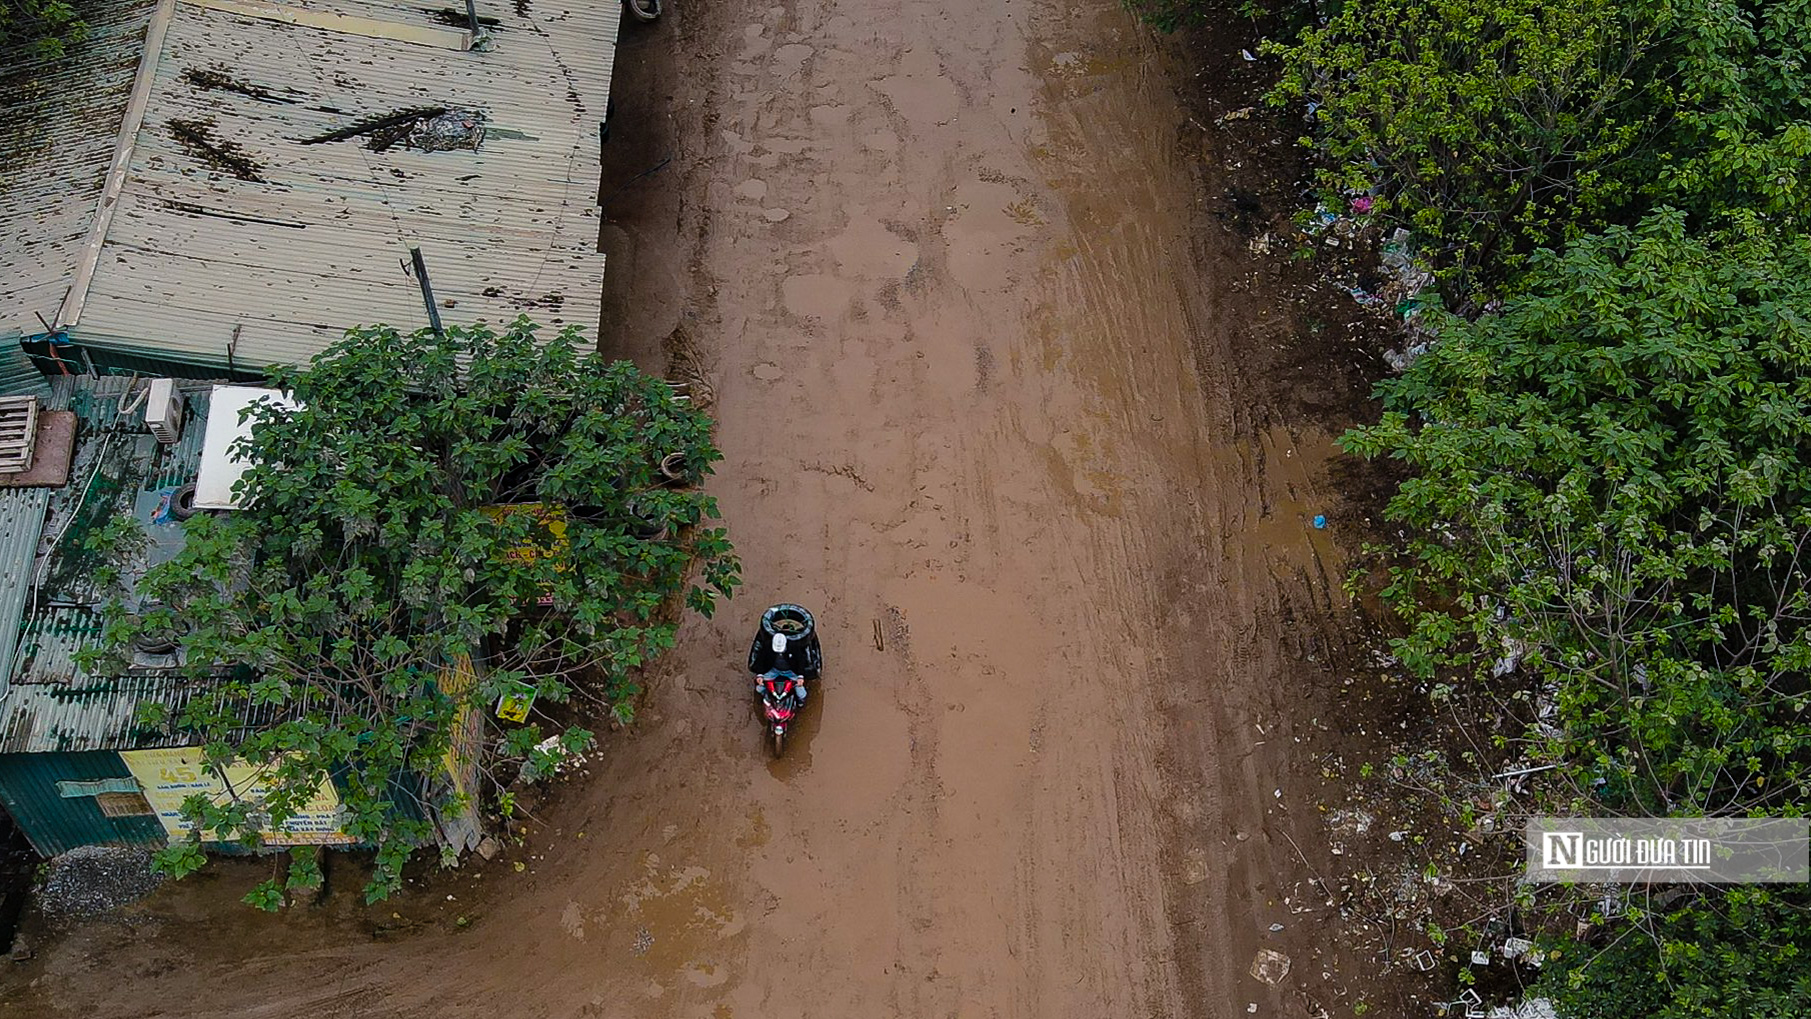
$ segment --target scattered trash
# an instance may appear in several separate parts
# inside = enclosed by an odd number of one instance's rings
[[[1531,940],[1519,937],[1509,937],[1503,943],[1500,950],[1505,959],[1516,959],[1526,954],[1535,946]]]
[[[1248,248],[1252,253],[1261,255],[1270,253],[1274,243],[1274,237],[1272,233],[1266,232],[1248,243]]]
[[[1471,964],[1479,966],[1489,965],[1492,957],[1488,951],[1480,950],[1473,950],[1470,954]]]
[[[1325,529],[1327,525],[1327,521],[1325,515],[1317,515],[1312,519],[1313,526],[1317,529]]]
[[[1241,57],[1247,62],[1255,62],[1258,58],[1247,49],[1241,48],[1240,53]]]
[[[1352,211],[1356,214],[1368,214],[1374,207],[1374,201],[1372,197],[1367,195],[1354,198],[1350,205]]]
[[[1532,998],[1512,1006],[1495,1006],[1485,1013],[1487,1019],[1558,1019],[1558,1012],[1552,1000],[1547,998]]]
[[[1257,1003],[1253,1002],[1248,1003],[1246,1011],[1254,1014],[1258,1011],[1259,1007]]]
[[[1281,923],[1273,923],[1269,926],[1269,930],[1274,933],[1279,932],[1285,929],[1285,925]]]
[[[49,873],[39,897],[40,906],[47,914],[80,917],[97,916],[142,898],[160,885],[164,878],[151,870],[152,852],[142,849],[96,846],[82,846],[55,857],[49,863]]]
[[[1388,832],[1388,837],[1391,841],[1399,843],[1403,841],[1406,835],[1406,831],[1402,830]]]
[[[1250,975],[1272,986],[1278,985],[1289,973],[1292,963],[1288,956],[1270,949],[1261,949],[1257,953],[1249,969]]]
[[[1409,345],[1402,352],[1390,351],[1385,351],[1382,356],[1392,370],[1399,373],[1407,370],[1410,365],[1431,347],[1431,342],[1424,341]]]
[[[1251,118],[1255,112],[1255,107],[1249,106],[1226,113],[1215,120],[1216,125],[1222,125],[1230,121],[1246,120]]]
[[[1430,950],[1422,949],[1414,954],[1410,959],[1410,965],[1418,971],[1425,972],[1433,970],[1437,964],[1436,958]]]

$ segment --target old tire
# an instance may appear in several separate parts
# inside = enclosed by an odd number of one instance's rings
[[[187,520],[195,515],[198,511],[194,504],[196,493],[196,484],[190,483],[179,488],[171,495],[169,513],[171,519],[179,521]]]
[[[662,0],[624,0],[625,6],[634,19],[641,22],[652,22],[658,19],[662,12],[663,4]]]

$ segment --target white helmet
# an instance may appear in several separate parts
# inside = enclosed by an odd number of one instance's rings
[[[771,645],[773,652],[778,653],[785,653],[787,646],[787,637],[783,634],[775,633]]]

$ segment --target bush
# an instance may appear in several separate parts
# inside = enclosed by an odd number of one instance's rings
[[[1387,408],[1380,424],[1351,430],[1341,441],[1351,452],[1402,459],[1416,470],[1389,504],[1389,517],[1415,529],[1385,595],[1413,625],[1397,645],[1406,662],[1426,673],[1443,666],[1489,667],[1474,651],[1520,640],[1531,650],[1526,662],[1555,688],[1564,732],[1539,736],[1543,757],[1566,763],[1573,778],[1607,807],[1630,813],[1796,813],[1811,796],[1811,586],[1811,318],[1811,243],[1776,238],[1757,226],[1707,242],[1688,236],[1683,213],[1667,210],[1632,230],[1619,227],[1534,259],[1520,300],[1476,322],[1444,318],[1437,346],[1380,389]]]

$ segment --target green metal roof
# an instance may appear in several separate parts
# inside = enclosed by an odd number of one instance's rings
[[[49,381],[36,367],[29,356],[20,345],[20,335],[16,332],[0,332],[0,397],[34,395],[43,400],[49,399],[51,392]]]
[[[146,566],[167,559],[181,548],[183,529],[163,512],[176,488],[195,479],[212,382],[178,381],[185,403],[182,437],[171,446],[157,443],[132,400],[149,384],[145,378],[70,376],[51,380],[48,407],[76,412],[77,431],[69,484],[60,489],[0,489],[0,684],[0,753],[88,750],[152,745],[134,727],[137,704],[144,699],[186,699],[186,684],[174,676],[175,658],[142,656],[134,665],[135,675],[122,678],[91,676],[75,663],[78,653],[96,642],[102,629],[97,607],[110,595],[94,581],[95,553],[86,547],[85,537],[122,513],[138,521],[151,541]]]

